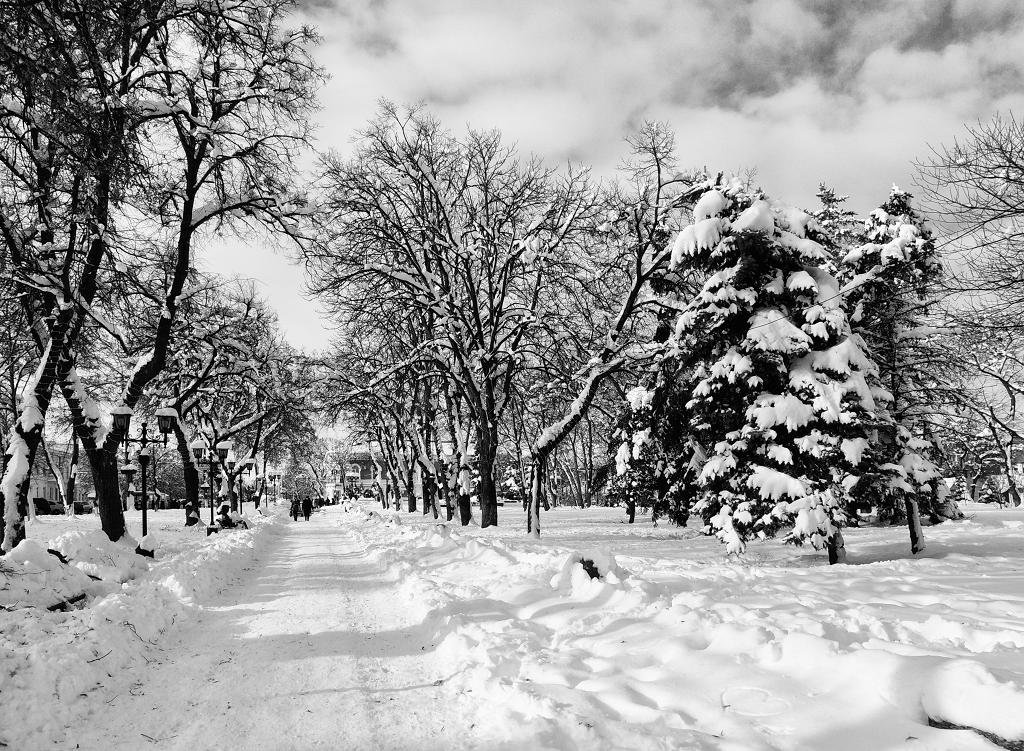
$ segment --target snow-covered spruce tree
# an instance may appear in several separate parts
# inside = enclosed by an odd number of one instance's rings
[[[981,503],[1002,505],[1002,494],[994,475],[985,475],[979,484],[979,488],[977,492],[977,502]]]
[[[858,246],[864,242],[864,222],[856,213],[845,206],[849,196],[837,194],[833,188],[821,182],[817,195],[822,207],[813,214],[820,230],[828,241],[825,245],[826,249],[844,250],[843,255],[854,247]],[[834,260],[838,262],[840,257]]]
[[[935,414],[944,357],[934,327],[933,313],[937,283],[943,273],[931,234],[911,205],[911,195],[894,186],[886,202],[871,213],[864,229],[864,241],[845,254],[840,263],[839,278],[847,287],[852,329],[861,336],[879,369],[875,392],[879,405],[879,439],[876,444],[878,473],[857,484],[856,494],[876,507],[883,521],[909,520],[915,552],[923,548],[917,521],[919,507],[934,517],[945,489],[936,466],[937,450],[931,438],[930,418]]]
[[[876,406],[866,379],[876,370],[849,326],[837,280],[826,270],[828,255],[820,241],[825,239],[812,215],[768,201],[763,193],[734,179],[709,181],[693,209],[693,222],[675,236],[672,269],[704,277],[702,290],[680,311],[650,384],[630,393],[630,411],[641,419],[631,423],[618,459],[626,470],[648,440],[657,440],[664,454],[666,495],[704,521],[704,532],[717,535],[732,552],[741,552],[749,539],[769,537],[791,526],[787,540],[828,548],[833,563],[841,557],[841,528],[847,520],[848,488],[856,482]]]

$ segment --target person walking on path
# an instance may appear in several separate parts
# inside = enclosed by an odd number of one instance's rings
[[[312,499],[308,496],[303,499],[302,504],[302,512],[304,517],[307,522],[309,521],[313,506]]]
[[[300,500],[296,497],[292,499],[290,511],[292,517],[294,521],[297,521],[299,516],[300,510]]]

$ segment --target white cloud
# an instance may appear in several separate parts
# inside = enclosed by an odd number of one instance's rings
[[[849,4],[846,0],[762,0],[732,4],[635,0],[567,0],[559,2],[482,3],[470,0],[432,2],[366,0],[310,12],[329,40],[321,58],[336,77],[325,97],[331,128],[322,135],[327,144],[342,149],[352,131],[371,117],[380,96],[401,102],[424,101],[451,129],[499,127],[513,140],[552,159],[580,158],[606,169],[620,160],[623,137],[645,117],[666,117],[686,136],[679,141],[693,162],[755,165],[768,183],[815,185],[819,179],[864,182],[864,165],[878,168],[874,180],[886,185],[928,141],[949,139],[961,121],[990,115],[993,103],[1024,89],[1024,62],[1019,55],[1024,7],[1019,3],[923,0]],[[791,152],[809,143],[844,147],[845,154],[809,163],[771,157],[773,151]],[[832,174],[807,174],[811,163],[834,167]],[[389,40],[386,45],[357,46],[360,39]]]
[[[498,127],[522,148],[554,160],[580,159],[607,173],[624,155],[623,138],[645,118],[665,119],[675,127],[681,162],[715,169],[756,168],[764,187],[782,199],[809,205],[821,179],[852,195],[856,209],[864,210],[882,200],[891,182],[911,183],[913,158],[925,157],[928,143],[949,142],[964,121],[988,118],[995,111],[1022,104],[1024,90],[1024,4],[1017,0],[762,0],[728,3],[705,0],[521,0],[499,3],[470,0],[346,0],[335,6],[314,5],[306,13],[326,38],[318,56],[333,78],[324,92],[319,136],[324,146],[345,151],[354,133],[374,115],[380,97],[407,104],[422,100],[450,129]],[[304,305],[309,321],[317,314],[311,304]],[[297,309],[305,303],[292,298],[286,303]]]

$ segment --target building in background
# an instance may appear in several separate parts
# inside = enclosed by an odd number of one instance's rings
[[[343,483],[342,494],[354,493],[361,494],[374,488],[380,476],[378,466],[374,460],[374,446],[369,446],[365,445],[355,446],[347,458]]]
[[[35,471],[29,485],[28,499],[33,506],[35,513],[41,514],[64,513],[64,507],[61,493],[56,480],[51,474],[42,475]],[[91,488],[78,485],[75,490],[75,513],[90,513],[93,509],[93,505],[89,498],[89,492]]]

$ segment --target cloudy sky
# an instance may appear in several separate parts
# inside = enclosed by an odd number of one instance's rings
[[[321,147],[345,151],[355,131],[373,115],[379,99],[424,103],[452,129],[498,127],[521,147],[553,161],[580,160],[609,175],[623,155],[623,137],[646,119],[666,120],[675,130],[681,164],[720,170],[756,169],[759,182],[773,195],[810,207],[818,181],[825,180],[851,196],[853,207],[862,211],[882,201],[891,183],[912,185],[912,161],[926,154],[929,145],[949,142],[966,121],[985,119],[998,110],[1024,114],[1024,0],[307,0],[302,13],[325,37],[318,57],[331,75],[319,117]],[[211,255],[211,267],[260,278],[294,342],[314,348],[326,342],[314,303],[300,298],[301,272],[268,251],[234,245]]]

